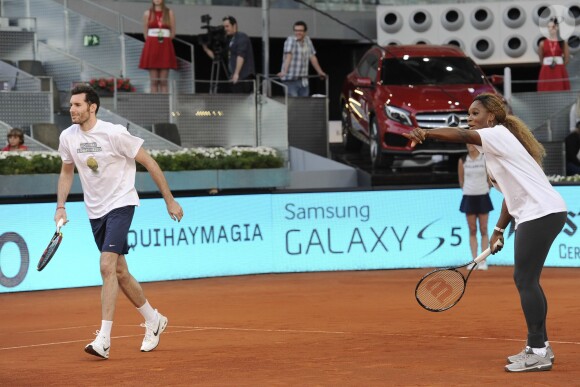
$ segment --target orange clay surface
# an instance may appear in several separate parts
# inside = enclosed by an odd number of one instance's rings
[[[523,349],[526,330],[510,267],[491,267],[488,272],[473,272],[466,294],[457,306],[444,313],[428,312],[419,307],[414,297],[415,283],[427,270],[406,270],[312,273],[215,278],[142,284],[152,304],[170,319],[157,350],[149,353],[139,352],[144,330],[140,326],[141,316],[120,293],[112,336],[110,359],[102,360],[84,353],[83,349],[100,325],[100,287],[0,295],[0,386],[173,386],[480,386],[580,386],[580,269],[545,268],[543,276],[543,286],[549,300],[548,326],[556,358],[553,370],[549,372],[515,374],[504,372],[505,357]]]

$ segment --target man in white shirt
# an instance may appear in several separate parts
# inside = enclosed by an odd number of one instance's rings
[[[141,352],[149,352],[157,347],[160,334],[165,330],[168,320],[149,304],[139,283],[129,272],[125,256],[129,252],[127,237],[135,209],[139,204],[139,198],[135,187],[136,161],[145,167],[158,187],[166,203],[168,213],[173,220],[181,221],[184,212],[173,197],[163,173],[156,162],[142,147],[143,140],[130,134],[125,127],[96,119],[100,103],[99,95],[88,85],[78,85],[71,91],[70,112],[73,125],[63,131],[60,136],[59,152],[63,161],[58,184],[57,207],[54,219],[56,223],[61,219],[67,222],[65,204],[72,185],[75,165],[79,174],[83,189],[85,204],[97,246],[100,252],[100,269],[103,282],[101,297],[102,309],[102,323],[95,340],[85,347],[85,352],[105,359],[109,357],[111,331],[119,287],[144,317],[146,332],[141,348]]]

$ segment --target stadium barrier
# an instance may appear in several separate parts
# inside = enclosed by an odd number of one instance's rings
[[[129,233],[130,252],[127,260],[134,277],[144,282],[234,275],[321,271],[420,268],[456,265],[470,259],[469,236],[465,217],[458,209],[462,194],[459,188],[347,192],[254,194],[178,198],[186,214],[179,224],[169,219],[163,199],[142,199]],[[0,293],[101,285],[98,252],[94,244],[83,202],[67,202],[68,223],[63,229],[63,242],[50,264],[41,273],[34,269],[54,230],[53,217],[56,203],[0,204],[0,216],[6,220],[0,227]],[[580,210],[577,204],[580,190],[579,186],[556,186],[569,206],[568,221],[552,246],[546,265],[557,267],[580,267],[580,233],[578,229]],[[489,265],[512,265],[514,230],[509,227],[505,234],[506,244],[502,252],[489,258]],[[490,215],[490,225],[494,224],[500,211],[502,196],[493,189],[491,196],[495,210]]]

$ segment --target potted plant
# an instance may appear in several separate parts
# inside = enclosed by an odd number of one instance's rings
[[[182,190],[248,188],[280,187],[288,185],[289,175],[284,158],[273,148],[260,146],[258,147],[209,148],[184,148],[178,151],[158,150],[151,150],[150,153],[164,172],[173,189]],[[0,188],[0,196],[5,195],[12,196],[34,194],[53,194],[61,167],[61,160],[58,152],[39,152],[26,151],[22,152],[0,152],[0,174],[2,181]],[[142,192],[152,192],[156,190],[155,185],[143,167],[137,164],[136,186]],[[76,176],[71,193],[81,192]]]
[[[89,81],[89,85],[95,89],[101,95],[113,95],[115,90],[119,92],[135,92],[135,87],[131,84],[130,79],[126,78],[94,78]]]

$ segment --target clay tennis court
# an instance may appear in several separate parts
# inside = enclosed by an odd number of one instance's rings
[[[504,372],[505,356],[519,352],[524,344],[525,326],[512,277],[512,267],[492,267],[488,272],[475,272],[469,282],[466,295],[457,306],[444,313],[431,313],[420,308],[414,298],[415,283],[426,270],[403,270],[262,275],[148,283],[142,284],[153,305],[169,317],[169,325],[155,351],[146,354],[139,351],[144,332],[139,314],[120,293],[112,336],[110,359],[102,360],[84,353],[83,347],[92,340],[94,331],[100,327],[100,287],[6,294],[0,295],[2,315],[0,337],[0,385],[140,385],[267,386],[447,386],[451,385],[556,386],[578,385],[580,378],[580,303],[578,296],[580,269],[545,268],[542,284],[550,302],[548,325],[556,358],[553,371],[515,374]]]

